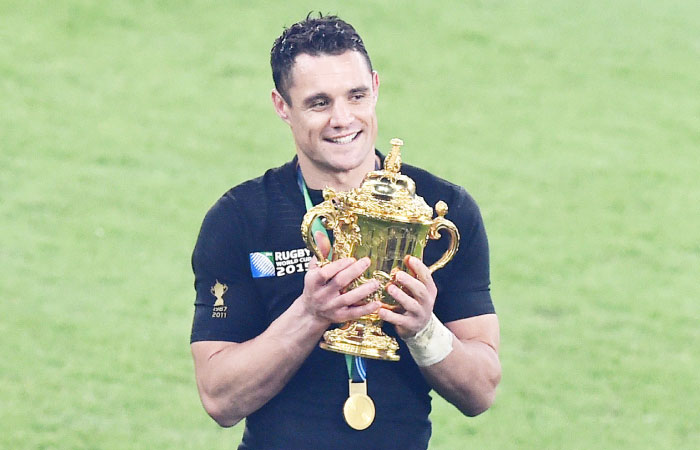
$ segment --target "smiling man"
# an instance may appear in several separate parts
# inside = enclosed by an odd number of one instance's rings
[[[337,55],[321,55],[301,54],[296,57],[289,78],[289,86],[282,87],[284,95],[277,89],[272,92],[272,99],[277,113],[290,126],[296,145],[299,165],[309,188],[320,189],[326,186],[335,186],[344,191],[358,186],[366,173],[374,169],[375,163],[374,143],[377,135],[377,122],[375,110],[379,85],[378,75],[368,67],[368,61],[359,51],[347,51]]]
[[[360,302],[379,287],[374,281],[344,293],[344,288],[367,269],[369,260],[341,259],[319,268],[302,241],[299,226],[308,205],[322,202],[321,189],[327,186],[343,191],[358,187],[365,175],[381,164],[383,156],[375,149],[379,80],[362,41],[352,26],[333,15],[307,19],[284,30],[271,49],[271,64],[275,86],[271,98],[277,114],[291,129],[297,153],[292,161],[231,189],[206,214],[193,255],[196,297],[191,343],[198,389],[204,408],[221,426],[231,426],[246,418],[246,427],[240,449],[296,449],[336,447],[426,449],[430,438],[430,392],[432,388],[468,416],[479,414],[491,406],[501,374],[498,356],[499,329],[489,290],[488,244],[479,209],[464,189],[407,164],[401,171],[415,180],[418,193],[431,205],[442,199],[450,205],[449,217],[463,235],[458,253],[446,268],[432,275],[424,262],[414,258],[406,260],[411,273],[399,272],[396,277],[403,289],[391,286],[389,293],[404,307],[401,312],[380,309],[378,302]],[[379,310],[386,332],[402,340],[399,362],[347,359],[343,355],[322,350],[317,346],[324,332],[338,324]],[[343,419],[343,405],[348,397],[348,382],[359,375],[376,407],[376,418],[361,431]],[[425,263],[434,262],[445,249],[439,241],[425,248]],[[320,232],[316,239],[326,250],[330,244]]]

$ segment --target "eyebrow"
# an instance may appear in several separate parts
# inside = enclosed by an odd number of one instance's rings
[[[365,93],[369,92],[370,89],[367,87],[358,87],[350,90],[349,93],[351,95]]]

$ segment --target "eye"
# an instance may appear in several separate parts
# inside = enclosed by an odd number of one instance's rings
[[[355,101],[360,101],[366,97],[366,94],[364,93],[356,93],[351,96],[351,99]]]
[[[330,103],[326,100],[322,99],[319,99],[314,101],[310,104],[310,108],[318,110],[321,109],[325,108]]]

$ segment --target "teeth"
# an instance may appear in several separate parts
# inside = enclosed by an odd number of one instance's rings
[[[358,133],[356,133],[340,138],[334,139],[330,139],[333,143],[340,144],[346,144],[351,142],[355,137]]]

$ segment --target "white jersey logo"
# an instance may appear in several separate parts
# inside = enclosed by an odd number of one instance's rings
[[[310,251],[306,248],[272,252],[270,251],[262,251],[250,253],[249,256],[251,271],[253,278],[271,277],[275,276],[279,277],[283,276],[307,271],[311,255]]]

